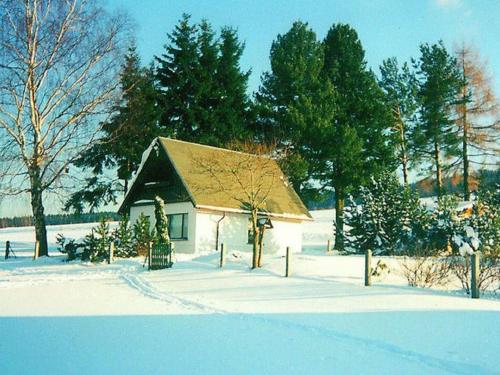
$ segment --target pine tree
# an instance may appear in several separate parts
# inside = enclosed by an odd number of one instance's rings
[[[130,227],[128,217],[124,216],[119,222],[117,227],[113,232],[115,247],[115,256],[124,258],[133,257],[138,255],[135,247],[133,241],[133,236],[132,231]]]
[[[331,27],[324,41],[325,59],[322,77],[335,87],[336,111],[328,127],[320,128],[316,133],[316,157],[318,161],[316,177],[321,183],[334,189],[336,214],[335,247],[339,250],[343,250],[344,207],[345,199],[352,189],[364,183],[385,169],[394,167],[394,162],[392,144],[388,141],[386,136],[390,113],[384,102],[384,96],[372,72],[367,69],[362,46],[354,29],[344,24],[336,24]]]
[[[498,144],[500,140],[500,120],[499,116],[500,106],[493,91],[491,79],[488,75],[486,65],[481,62],[479,55],[472,47],[464,44],[456,50],[455,54],[457,59],[461,81],[461,85],[456,107],[457,117],[456,122],[460,130],[462,146],[461,156],[463,165],[463,194],[464,200],[470,200],[470,163],[489,164],[483,160],[477,160],[481,157],[497,156],[500,152]],[[475,160],[471,160],[472,155]]]
[[[121,103],[115,108],[116,112],[109,121],[103,124],[102,130],[105,134],[105,140],[96,144],[87,152],[81,156],[74,165],[92,171],[92,176],[86,179],[85,187],[72,195],[66,204],[66,209],[72,209],[81,213],[87,206],[91,211],[102,205],[111,202],[116,203],[117,194],[128,191],[128,181],[139,166],[142,154],[154,138],[160,134],[158,126],[159,114],[157,106],[157,94],[152,70],[141,67],[140,60],[134,44],[128,49],[121,75],[121,86],[122,96]],[[116,170],[116,178],[109,179],[109,169]]]
[[[460,79],[456,61],[447,51],[442,42],[433,45],[421,44],[420,49],[421,55],[419,61],[414,64],[417,69],[418,85],[419,113],[418,125],[415,130],[415,142],[417,151],[424,161],[432,162],[434,169],[438,197],[443,196],[443,171],[447,169],[446,160],[459,155],[459,140],[452,115],[452,111],[459,89]]]
[[[168,231],[168,220],[164,208],[164,202],[161,198],[157,196],[154,201],[155,209],[155,221],[156,219],[155,228],[155,234],[156,240],[158,244],[163,244],[167,245],[170,243],[170,239]]]
[[[100,262],[104,260],[108,255],[110,246],[112,239],[110,232],[109,224],[107,223],[105,218],[101,218],[99,222],[98,226],[92,229],[92,233],[84,237],[84,250],[82,256],[82,260],[89,260],[92,262]]]
[[[405,185],[408,186],[408,170],[410,161],[412,141],[412,134],[414,126],[417,106],[416,97],[417,89],[416,80],[414,74],[406,63],[399,67],[396,58],[391,58],[383,61],[380,68],[381,76],[379,83],[385,94],[386,105],[391,109],[393,122],[392,132],[398,159],[400,163]]]
[[[146,256],[148,253],[149,246],[153,239],[153,234],[151,230],[151,224],[149,218],[142,213],[141,213],[136,221],[133,226],[133,236],[134,244],[136,251],[139,255]]]
[[[262,84],[256,96],[256,103],[259,119],[260,137],[269,143],[275,144],[283,170],[295,189],[303,198],[307,198],[311,190],[310,179],[315,160],[311,145],[317,135],[316,133],[327,126],[331,121],[334,109],[334,91],[332,85],[320,77],[324,62],[324,53],[322,45],[316,40],[316,36],[306,23],[296,21],[285,35],[279,35],[272,45],[270,54],[271,66],[271,71],[265,73],[262,78]]]

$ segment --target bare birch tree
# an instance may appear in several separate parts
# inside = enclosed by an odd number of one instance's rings
[[[228,158],[221,158],[219,153],[215,152],[211,157],[194,158],[194,168],[196,174],[206,176],[207,181],[200,184],[200,188],[208,189],[210,193],[223,193],[228,199],[237,201],[243,210],[249,212],[253,235],[252,248],[253,252],[252,261],[252,268],[261,267],[263,255],[262,250],[262,229],[258,222],[259,216],[266,215],[266,208],[272,189],[282,182],[283,177],[276,162],[270,158],[273,148],[263,145],[247,143],[235,147],[249,153],[235,152],[234,157]]]
[[[120,47],[125,43],[126,17],[109,15],[93,0],[3,0],[0,11],[0,188],[6,196],[26,193],[30,195],[36,236],[35,256],[48,255],[48,249],[44,211],[44,195],[63,184],[69,164],[87,148],[98,140],[100,124],[109,113],[111,106],[116,100],[119,69],[123,52]]]
[[[476,163],[486,165],[488,161],[500,156],[500,148],[499,144],[500,138],[500,105],[494,93],[491,78],[488,74],[486,63],[482,62],[478,53],[474,48],[464,43],[455,50],[456,57],[462,79],[462,83],[456,108],[457,114],[457,124],[460,130],[462,142],[463,186],[463,194],[464,200],[470,200],[470,163]]]

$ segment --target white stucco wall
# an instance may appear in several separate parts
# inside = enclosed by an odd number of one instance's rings
[[[300,252],[302,245],[302,224],[299,222],[293,222],[276,219],[272,219],[274,228],[266,230],[264,237],[264,253],[284,254],[287,246],[290,246],[293,252]],[[232,213],[226,213],[226,217],[221,221],[219,229],[219,244],[223,242],[228,250],[252,251],[252,245],[248,243],[248,225],[249,215]],[[198,211],[196,217],[196,246],[198,251],[214,250],[216,241],[216,222],[222,217],[222,213],[211,213]]]
[[[188,240],[174,240],[177,252],[188,253],[215,250],[217,221],[223,216],[223,212],[209,212],[196,210],[191,202],[166,204],[165,209],[167,214],[175,214],[188,213]],[[264,253],[285,254],[286,247],[290,246],[293,252],[300,252],[302,247],[302,222],[288,221],[272,218],[274,229],[266,229],[264,237]],[[220,223],[219,232],[219,245],[223,242],[227,250],[252,251],[252,245],[247,243],[249,214],[227,213],[225,217]],[[134,224],[141,212],[150,217],[151,225],[155,225],[154,205],[148,205],[132,206],[130,210],[130,223]]]
[[[192,253],[195,251],[196,225],[196,211],[191,202],[184,202],[180,203],[175,203],[165,204],[165,211],[167,215],[172,214],[179,214],[188,213],[188,240],[172,240],[175,245],[176,252],[187,253]],[[130,210],[130,222],[133,226],[141,212],[150,218],[152,228],[155,225],[154,204],[148,205],[132,206]]]

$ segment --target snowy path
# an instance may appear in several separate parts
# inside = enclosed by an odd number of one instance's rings
[[[410,288],[395,277],[371,288],[361,286],[362,258],[319,256],[303,254],[295,257],[293,278],[282,278],[283,258],[268,258],[264,269],[249,272],[246,257],[230,258],[226,269],[218,270],[216,255],[176,263],[174,269],[151,272],[144,271],[140,260],[123,260],[111,265],[86,265],[60,262],[61,257],[33,262],[27,259],[0,262],[0,374],[283,374],[356,374],[360,373],[377,374],[402,373],[409,374],[500,374],[500,301],[483,299],[476,301],[455,294]]]

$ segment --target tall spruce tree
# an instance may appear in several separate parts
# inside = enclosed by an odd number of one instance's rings
[[[217,124],[218,144],[225,145],[234,140],[241,141],[248,138],[249,129],[248,125],[251,120],[250,103],[247,92],[250,71],[242,71],[240,64],[240,60],[244,50],[245,45],[238,40],[237,31],[230,27],[223,27],[220,33],[219,52],[217,71],[215,76],[218,86],[218,100],[216,108]]]
[[[223,28],[219,39],[208,21],[204,20],[199,24],[190,24],[190,15],[184,14],[172,33],[168,35],[169,41],[165,46],[165,53],[156,59],[158,64],[156,75],[161,92],[162,126],[173,129],[173,136],[179,139],[218,146],[223,146],[233,139],[240,140],[245,137],[249,101],[246,92],[249,73],[241,70],[239,63],[244,46],[238,40],[236,30],[227,27]]]
[[[274,143],[281,158],[281,165],[285,173],[295,189],[303,198],[307,198],[313,190],[310,184],[312,172],[315,166],[315,155],[311,146],[311,139],[316,136],[315,132],[326,127],[331,123],[334,110],[334,90],[329,81],[322,79],[321,74],[324,62],[324,55],[323,46],[317,40],[315,34],[306,23],[296,21],[287,33],[278,36],[272,45],[270,54],[271,70],[263,75],[262,84],[256,96],[260,134],[267,142]]]
[[[322,76],[334,86],[336,91],[336,111],[328,126],[317,129],[315,138],[316,142],[315,149],[318,162],[315,176],[321,183],[334,189],[336,214],[335,225],[335,246],[339,251],[344,249],[344,208],[346,195],[354,188],[367,182],[369,178],[394,165],[392,144],[388,140],[387,133],[391,122],[389,110],[385,104],[383,92],[378,85],[373,72],[367,69],[364,52],[356,31],[347,24],[335,24],[330,29],[324,41],[325,59]]]
[[[84,188],[72,194],[66,204],[66,209],[73,209],[78,212],[82,212],[86,207],[92,210],[101,205],[115,201],[118,194],[128,191],[128,181],[137,169],[141,160],[142,153],[156,136],[160,135],[160,130],[158,126],[159,114],[157,103],[158,98],[152,69],[142,67],[134,44],[128,49],[121,75],[121,88],[122,94],[121,101],[115,109],[115,114],[102,127],[105,136],[101,142],[97,143],[85,153],[76,161],[75,165],[91,172],[93,176],[86,178]],[[115,171],[110,175],[109,170]]]
[[[159,65],[156,70],[156,77],[158,81],[161,94],[161,102],[162,112],[161,125],[169,129],[173,129],[173,136],[186,140],[195,140],[195,133],[199,126],[196,116],[199,96],[198,79],[199,69],[197,35],[197,25],[190,25],[190,15],[184,13],[171,34],[168,34],[169,43],[165,45],[165,53],[155,59]]]
[[[420,47],[421,56],[415,64],[417,70],[418,84],[419,116],[418,125],[415,130],[415,142],[416,150],[423,160],[431,163],[434,170],[438,198],[443,195],[443,173],[448,167],[447,160],[459,155],[459,147],[460,141],[454,121],[453,110],[459,90],[461,81],[455,58],[450,55],[441,41],[439,43],[431,45],[423,43]]]
[[[380,67],[381,76],[379,83],[385,94],[386,103],[390,109],[392,114],[392,133],[398,160],[400,164],[404,183],[407,187],[409,183],[408,171],[412,154],[412,135],[415,123],[415,119],[417,107],[417,102],[416,98],[417,90],[416,78],[407,63],[404,63],[400,69],[396,58],[390,58],[383,61]]]

